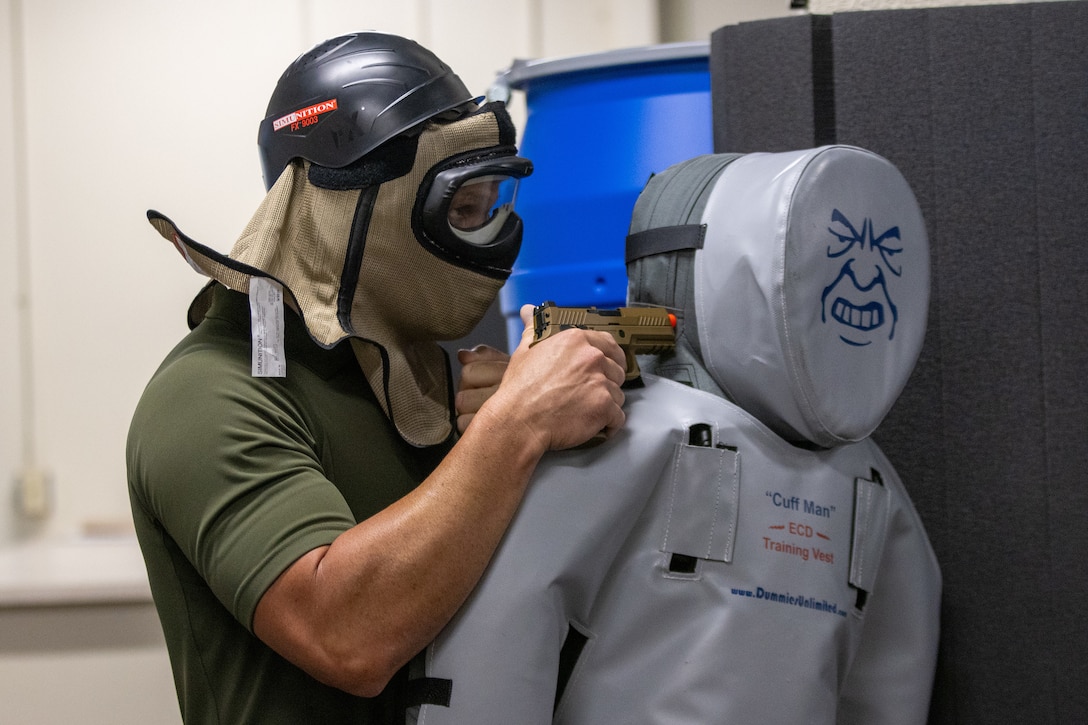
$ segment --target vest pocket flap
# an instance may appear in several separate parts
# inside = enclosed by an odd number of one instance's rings
[[[890,497],[888,489],[880,483],[857,477],[855,481],[855,498],[853,534],[851,548],[849,583],[855,587],[867,593],[871,592],[877,573],[882,555],[887,531]]]
[[[677,445],[670,473],[668,513],[662,551],[704,559],[728,562],[732,560],[737,525],[739,492],[739,454],[732,449],[684,445]]]

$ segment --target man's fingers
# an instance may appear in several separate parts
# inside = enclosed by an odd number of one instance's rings
[[[546,449],[557,450],[580,444],[603,430],[607,435],[625,425],[625,416],[622,409],[625,397],[621,388],[626,376],[626,359],[623,351],[609,333],[575,328],[561,332],[529,350],[533,337],[532,321],[533,305],[525,305],[520,310],[526,328],[520,343],[508,363],[505,356],[497,361],[491,353],[470,355],[467,351],[462,359],[470,362],[473,369],[465,368],[457,408],[459,429],[464,430],[472,419],[471,413],[480,411],[475,390],[483,390],[487,380],[503,382],[494,396],[506,410],[504,414],[513,424],[526,425],[539,431],[539,437]],[[503,366],[504,377],[499,378],[495,365]]]
[[[479,345],[470,350],[459,350],[457,354],[462,366],[455,406],[458,416],[458,429],[463,432],[472,416],[477,413],[490,396],[497,390],[508,367],[510,358],[507,353],[486,345]]]
[[[485,344],[481,344],[469,349],[461,349],[457,351],[458,360],[462,365],[466,365],[479,362],[488,362],[509,361],[509,354],[505,352]]]
[[[472,363],[462,366],[459,388],[462,391],[478,388],[493,388],[499,384],[508,366],[507,361],[489,361]]]
[[[603,352],[620,367],[619,378],[614,370],[607,373],[608,377],[619,384],[624,382],[626,374],[626,356],[622,349],[610,334],[599,331],[583,331],[586,335],[586,339],[595,347]],[[532,341],[533,333],[533,312],[535,307],[529,303],[520,307],[520,314],[524,327],[522,338],[522,345]]]
[[[626,379],[626,356],[623,350],[610,334],[597,331],[590,332],[586,331],[586,338],[589,343],[605,354],[605,356],[615,364],[614,366],[605,366],[604,372],[610,380],[621,385]]]
[[[611,438],[616,432],[622,428],[625,423],[626,418],[623,411],[619,410],[617,414],[609,424],[604,429],[605,438]]]

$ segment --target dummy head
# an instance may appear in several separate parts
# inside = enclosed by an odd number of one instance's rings
[[[728,397],[789,441],[827,447],[867,437],[885,416],[906,383],[921,348],[926,325],[929,288],[928,242],[919,207],[905,180],[887,160],[857,148],[837,146],[790,153],[704,156],[677,165],[651,179],[636,205],[629,241],[630,303],[674,306],[682,311],[683,326],[675,359],[660,359],[655,372]]]

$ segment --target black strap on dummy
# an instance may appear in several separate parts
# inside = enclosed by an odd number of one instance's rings
[[[557,687],[554,702],[553,713],[557,710],[567,685],[579,658],[589,638],[572,624],[569,624],[568,633],[560,652],[559,670],[557,676]]]
[[[452,687],[452,680],[448,679],[427,677],[408,680],[406,695],[407,707],[413,707],[423,705],[434,705],[449,707],[451,701]]]
[[[648,229],[628,235],[626,239],[626,263],[630,264],[634,260],[649,256],[690,249],[699,249],[703,247],[706,231],[706,224],[687,224],[681,225],[658,227]]]

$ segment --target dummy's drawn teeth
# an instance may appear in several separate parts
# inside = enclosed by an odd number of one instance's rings
[[[884,321],[884,309],[882,305],[874,301],[868,303],[860,307],[854,305],[841,298],[837,298],[832,308],[832,317],[841,323],[859,330],[867,331],[880,327]]]

